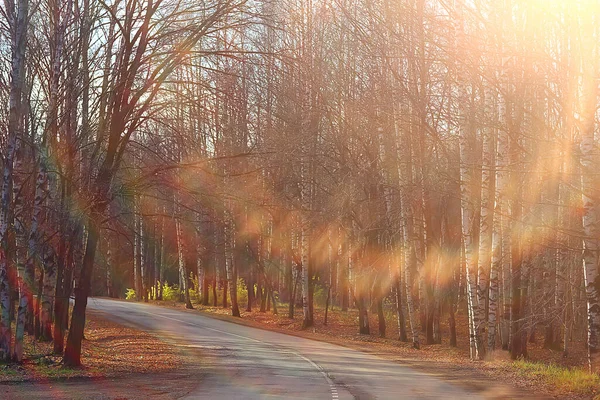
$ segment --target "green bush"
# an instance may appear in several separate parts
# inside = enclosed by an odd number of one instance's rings
[[[323,307],[324,308],[326,304],[328,293],[329,288],[318,284],[316,285],[315,286],[314,293],[313,297],[315,305],[319,307]]]
[[[239,278],[238,281],[237,289],[237,293],[238,303],[240,307],[247,304],[248,300],[248,293],[245,284],[244,280],[241,278]]]
[[[134,289],[130,288],[126,289],[126,300],[132,300],[136,298],[136,294]]]
[[[162,294],[163,300],[168,301],[178,301],[179,299],[179,290],[178,285],[169,285],[168,283],[164,283],[162,290],[163,292]]]

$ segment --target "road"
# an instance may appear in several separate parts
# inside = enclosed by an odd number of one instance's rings
[[[477,395],[435,377],[373,355],[335,345],[245,326],[212,318],[201,314],[170,309],[142,303],[133,303],[94,298],[89,300],[88,309],[100,312],[118,322],[124,322],[174,341],[180,345],[199,350],[204,373],[197,386],[183,398],[190,399],[329,399],[335,400],[358,399],[477,399]]]

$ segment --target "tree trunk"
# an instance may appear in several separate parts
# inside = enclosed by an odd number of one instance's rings
[[[77,366],[81,365],[81,343],[83,339],[85,323],[86,318],[85,313],[87,305],[87,300],[90,293],[92,275],[96,250],[99,236],[99,232],[97,222],[91,217],[88,221],[88,233],[79,281],[79,285],[75,291],[75,302],[67,342],[63,359],[63,363],[67,366]]]
[[[232,224],[231,218],[228,211],[225,211],[224,220],[224,249],[227,279],[230,293],[231,306],[232,310],[232,315],[236,317],[240,317],[240,313],[237,298],[237,273],[233,255],[232,246],[233,239]],[[226,304],[226,301],[224,301],[224,308]],[[224,290],[224,295],[225,297],[226,290]]]
[[[582,192],[584,244],[583,261],[587,307],[588,333],[588,363],[590,372],[600,373],[600,231],[600,205],[597,200],[600,196],[600,182],[597,171],[600,159],[598,152],[598,145],[595,139],[596,124],[595,119],[597,107],[597,63],[595,59],[597,55],[594,49],[595,45],[592,38],[595,27],[592,22],[593,18],[591,11],[584,21],[584,31],[592,37],[585,37],[584,54],[593,57],[594,61],[583,58],[584,72],[583,77],[584,99],[583,122],[581,131],[580,156]]]
[[[463,114],[468,111],[463,110],[461,118],[459,142],[460,148],[460,167],[462,226],[462,231],[466,269],[468,311],[469,317],[470,345],[470,355],[472,360],[479,360],[483,358],[482,341],[479,334],[480,328],[478,305],[477,268],[476,260],[477,254],[477,245],[474,240],[474,225],[475,218],[473,185],[474,187],[473,157],[475,149],[475,137],[470,120]]]
[[[302,222],[301,233],[301,251],[302,273],[302,295],[303,317],[303,321],[302,328],[305,329],[313,326],[313,317],[310,311],[310,303],[309,305],[310,298],[309,294],[311,277],[309,273],[310,253],[310,244],[309,240],[310,231],[308,218],[303,213],[301,218]],[[308,194],[304,194],[303,198],[309,195]],[[303,189],[303,193],[307,190]]]
[[[401,275],[402,271],[400,270],[398,276],[395,281],[396,307],[398,328],[399,336],[399,340],[403,342],[407,342],[408,340],[406,329],[405,317],[404,316],[402,297],[402,282]]]
[[[134,207],[134,285],[136,302],[142,300],[143,290],[142,276],[143,242],[143,232],[142,219],[140,213],[140,200],[139,196],[135,196],[134,201],[135,202]]]
[[[485,354],[485,347],[483,343],[484,333],[486,322],[486,303],[488,299],[488,283],[491,273],[492,251],[494,216],[494,167],[493,163],[494,141],[493,135],[490,128],[483,128],[483,148],[481,178],[481,200],[479,234],[479,250],[477,272],[478,277],[477,282],[477,314],[478,312],[476,331],[479,342],[478,349],[480,353],[479,359],[482,359]]]
[[[188,282],[185,261],[185,254],[182,230],[181,223],[179,215],[175,220],[176,226],[176,237],[178,252],[178,262],[179,274],[181,281],[181,285],[180,290],[183,290],[185,304],[187,309],[193,309],[189,293]]]
[[[8,231],[12,220],[11,209],[11,200],[13,185],[13,164],[21,136],[23,112],[22,100],[25,76],[25,56],[27,37],[29,4],[28,0],[18,0],[15,19],[11,21],[11,31],[12,53],[10,77],[9,105],[6,149],[4,155],[2,189],[0,193],[0,361],[6,361],[11,357],[10,300],[10,293],[9,272],[11,256],[9,249],[9,242]]]

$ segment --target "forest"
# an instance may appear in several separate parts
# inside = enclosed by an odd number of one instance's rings
[[[593,0],[201,0],[6,0],[0,7],[0,144],[2,171],[0,190],[0,360],[22,362],[24,335],[51,342],[66,366],[80,366],[88,296],[160,300],[168,289],[192,308],[192,300],[228,308],[234,317],[253,307],[302,317],[304,329],[313,327],[316,298],[327,307],[358,310],[357,333],[386,336],[386,326],[398,325],[398,340],[411,343],[414,348],[442,342],[442,324],[449,320],[450,345],[456,345],[456,313],[467,315],[471,360],[481,360],[496,350],[508,350],[513,359],[527,358],[527,344],[537,332],[546,347],[569,353],[573,334],[586,339],[589,371],[600,373],[600,175],[598,88],[600,76],[600,3]],[[370,327],[370,314],[377,315],[378,325]]]

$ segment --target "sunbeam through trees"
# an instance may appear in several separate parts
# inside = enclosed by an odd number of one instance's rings
[[[443,342],[457,346],[457,323],[468,324],[469,355],[476,362],[503,350],[513,359],[528,358],[528,344],[540,337],[544,347],[568,355],[574,341],[587,342],[589,371],[600,373],[600,178],[598,87],[600,76],[600,5],[597,1],[523,0],[263,0],[138,0],[8,0],[1,6],[0,31],[0,144],[3,173],[0,188],[0,359],[22,363],[24,336],[51,342],[66,366],[81,366],[87,302],[90,296],[121,297],[142,301],[177,300],[189,307],[217,305],[239,317],[256,309],[302,318],[303,330],[328,322],[328,313],[356,311],[356,333],[386,337],[392,332],[416,349]]]

